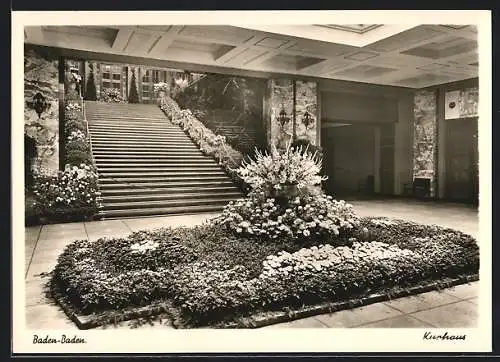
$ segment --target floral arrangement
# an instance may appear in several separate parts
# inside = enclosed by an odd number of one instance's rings
[[[167,92],[170,90],[170,86],[169,84],[164,82],[159,82],[161,83],[155,83],[153,86],[154,92],[157,96],[160,92]]]
[[[190,137],[200,149],[204,153],[215,158],[226,170],[229,174],[234,174],[234,168],[239,166],[243,158],[243,155],[228,145],[224,136],[216,135],[194,116],[190,110],[181,110],[177,103],[167,96],[161,99],[160,107],[166,114],[170,118],[171,122],[182,128]]]
[[[87,141],[87,137],[86,133],[80,130],[75,130],[77,131],[72,131],[67,137],[67,141],[70,142],[80,141],[85,142]]]
[[[306,147],[299,146],[294,148],[289,142],[284,152],[280,152],[273,144],[271,147],[271,153],[262,153],[256,149],[256,157],[248,162],[244,161],[238,170],[236,171],[241,178],[256,191],[265,191],[272,194],[273,190],[281,190],[287,185],[295,185],[300,191],[308,187],[320,185],[327,177],[319,175],[321,168],[321,160],[316,153],[311,154]]]
[[[316,237],[314,238],[325,237],[335,238],[341,234],[346,236],[348,231],[358,225],[358,218],[354,212],[351,205],[342,200],[338,201],[329,196],[322,194],[301,197],[297,196],[294,200],[285,206],[281,204],[274,198],[263,199],[263,194],[250,193],[249,197],[231,202],[223,209],[222,214],[211,221],[215,224],[224,225],[237,234],[258,236],[265,239],[277,239],[281,237],[303,238]]]
[[[324,194],[319,186],[325,177],[318,175],[321,169],[321,159],[314,153],[308,152],[308,148],[300,146],[294,148],[288,143],[286,150],[279,150],[273,146],[270,154],[264,154],[257,151],[255,159],[245,162],[235,171],[252,189],[246,198],[231,202],[224,208],[221,215],[213,220],[213,224],[224,225],[237,234],[256,235],[261,238],[276,239],[280,237],[305,238],[312,238],[323,237],[339,240],[338,236],[346,236],[348,232],[358,225],[358,219],[351,206],[344,201],[338,201]]]
[[[68,165],[64,171],[60,171],[56,176],[48,176],[44,174],[37,174],[35,177],[36,180],[34,193],[36,198],[35,205],[44,214],[49,214],[55,209],[86,209],[91,211],[100,207],[99,198],[100,194],[97,183],[97,175],[91,166],[84,164],[80,165],[71,167]]]
[[[82,111],[82,107],[77,103],[68,103],[65,108],[66,112],[73,111],[80,112]]]
[[[119,90],[117,89],[112,88],[108,88],[101,91],[99,100],[100,102],[111,103],[127,103],[127,102],[122,96]]]

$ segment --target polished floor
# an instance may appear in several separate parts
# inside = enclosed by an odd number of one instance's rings
[[[46,280],[43,274],[48,272],[55,266],[58,256],[66,245],[77,239],[95,240],[102,237],[116,237],[125,236],[134,231],[167,226],[191,225],[200,224],[216,214],[184,215],[71,223],[26,227],[25,232],[25,259],[26,321],[28,329],[77,329],[76,325],[68,319],[62,310],[44,295],[43,286]],[[370,327],[380,328],[459,327],[474,327],[477,322],[479,281],[439,291],[435,291],[352,309],[270,326],[265,328],[293,327],[298,328],[337,328]],[[351,202],[360,216],[385,216],[405,219],[427,224],[435,224],[460,230],[478,238],[478,210],[464,205],[403,200],[371,200]],[[141,328],[172,328],[158,323],[153,325],[145,324]],[[129,323],[123,323],[117,327],[130,328]]]

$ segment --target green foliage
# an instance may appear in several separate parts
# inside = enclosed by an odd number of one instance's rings
[[[128,98],[128,103],[139,103],[139,97],[137,89],[135,72],[133,70],[132,73],[130,87]]]
[[[65,158],[65,163],[68,165],[78,165],[84,163],[82,164],[91,165],[92,163],[92,158],[88,150],[84,150],[72,148],[66,151]]]
[[[87,129],[85,123],[79,120],[75,119],[67,119],[64,126],[65,128],[65,135],[68,136],[73,132],[77,132],[78,131],[82,132],[86,132]]]

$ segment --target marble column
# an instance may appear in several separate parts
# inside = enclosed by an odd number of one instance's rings
[[[414,113],[413,132],[413,179],[418,178],[430,179],[430,197],[436,197],[437,153],[437,95],[435,90],[423,90],[418,92],[414,96],[414,105],[413,109]]]

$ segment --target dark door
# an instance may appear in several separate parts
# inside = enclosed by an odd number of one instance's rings
[[[478,196],[478,146],[477,142],[478,124],[477,118],[467,118],[465,119],[456,119],[447,121],[446,126],[446,198],[451,200],[469,202],[477,202]]]

